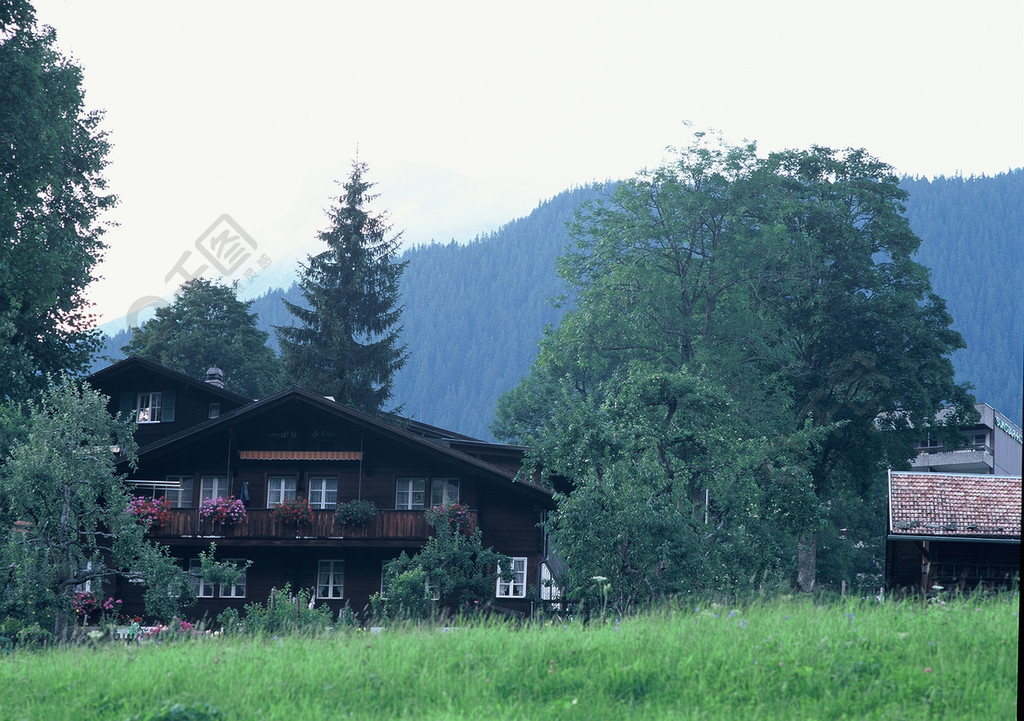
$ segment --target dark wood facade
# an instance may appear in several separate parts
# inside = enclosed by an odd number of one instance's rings
[[[538,524],[553,504],[549,490],[514,479],[524,449],[484,442],[414,422],[385,422],[295,387],[259,401],[240,404],[215,418],[200,417],[203,405],[211,402],[201,387],[178,391],[176,419],[194,418],[193,426],[158,436],[140,447],[137,470],[124,469],[139,494],[174,497],[170,521],[149,533],[187,567],[214,541],[218,559],[251,560],[244,589],[200,587],[204,594],[189,615],[215,617],[222,609],[266,600],[272,587],[317,588],[324,565],[341,572],[339,598],[318,598],[337,612],[346,604],[362,613],[372,594],[380,591],[382,564],[404,552],[414,554],[430,537],[424,511],[431,506],[431,486],[447,489],[448,499],[457,487],[458,502],[468,507],[485,546],[526,562],[525,591],[513,598],[494,598],[496,607],[528,615],[538,594],[540,566],[545,559],[544,535]],[[201,500],[213,494],[245,499],[246,517],[241,523],[220,525],[200,517]],[[111,369],[95,385],[108,394],[169,383],[153,368],[143,369],[158,377],[146,380],[135,362],[123,377]],[[276,518],[271,506],[285,494],[290,498],[305,498],[317,505],[312,523],[289,527]],[[379,511],[367,524],[352,526],[335,521],[334,505],[359,498],[372,500]],[[131,613],[139,613],[142,589],[125,582],[117,591]],[[409,490],[420,481],[424,495],[420,506],[410,508]],[[332,503],[325,501],[325,483],[337,494]]]

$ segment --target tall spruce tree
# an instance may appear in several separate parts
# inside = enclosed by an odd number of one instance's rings
[[[287,377],[292,383],[332,397],[338,402],[366,412],[379,412],[392,395],[393,376],[407,361],[406,347],[399,344],[401,310],[398,284],[406,263],[395,260],[401,234],[392,234],[385,215],[371,213],[367,206],[377,195],[369,193],[374,184],[366,180],[367,164],[355,160],[337,206],[329,211],[330,227],[318,235],[328,249],[309,258],[302,270],[299,285],[305,300],[305,306],[283,301],[298,323],[291,326],[276,326]]]

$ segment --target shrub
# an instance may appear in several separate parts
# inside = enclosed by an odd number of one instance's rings
[[[270,595],[266,604],[254,603],[245,605],[245,616],[241,620],[241,627],[246,633],[259,634],[303,633],[313,635],[331,628],[332,613],[329,607],[325,605],[309,607],[312,593],[304,588],[292,595],[290,585],[286,584],[283,589],[271,589]]]
[[[237,610],[233,608],[227,608],[217,615],[216,621],[220,625],[222,633],[226,635],[230,635],[238,633],[241,629],[241,621],[240,616]]]
[[[434,613],[435,607],[426,571],[403,552],[398,558],[388,563],[385,568],[385,583],[387,595],[374,594],[371,605],[374,616],[381,620],[395,621],[427,619]]]
[[[357,499],[340,504],[337,506],[335,517],[336,522],[344,524],[357,525],[364,524],[373,518],[377,513],[377,509],[373,501],[366,499]]]

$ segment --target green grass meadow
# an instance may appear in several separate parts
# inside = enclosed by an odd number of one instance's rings
[[[214,709],[209,718],[234,720],[405,719],[964,719],[1016,719],[1019,603],[1017,596],[952,602],[945,604],[849,602],[821,605],[802,598],[739,606],[693,606],[616,621],[525,624],[474,623],[446,630],[435,627],[346,631],[324,638],[245,638],[207,637],[170,643],[111,644],[62,650],[16,651],[0,657],[0,720],[204,719],[196,711]]]

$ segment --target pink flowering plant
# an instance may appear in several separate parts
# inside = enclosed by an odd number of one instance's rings
[[[472,518],[469,508],[465,505],[458,503],[453,503],[448,505],[438,505],[433,507],[426,512],[427,522],[436,529],[440,530],[444,529],[458,533],[466,532],[472,524]]]
[[[171,517],[170,502],[167,498],[156,499],[139,496],[131,498],[126,512],[134,516],[138,522],[148,530],[154,526],[161,526],[167,524]]]
[[[246,519],[246,510],[242,501],[232,496],[204,499],[200,505],[199,514],[201,518],[223,524],[229,524],[238,523]]]
[[[303,498],[294,498],[285,500],[276,505],[273,512],[274,517],[285,524],[297,526],[305,524],[311,524],[313,520],[313,513],[311,508],[307,499]]]
[[[98,613],[104,616],[110,611],[116,617],[120,612],[122,600],[109,597],[104,601],[91,592],[79,592],[72,598],[72,604],[76,615],[82,619],[83,625],[88,625],[90,615]]]

